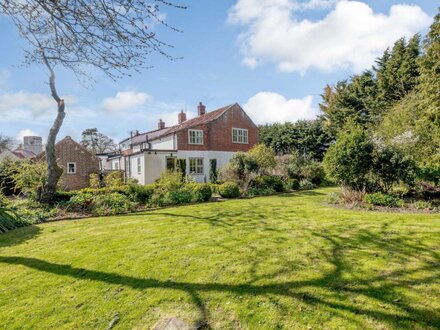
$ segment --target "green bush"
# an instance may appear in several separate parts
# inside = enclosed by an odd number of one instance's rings
[[[101,187],[101,180],[100,175],[96,173],[93,173],[89,175],[89,184],[90,188],[94,188],[96,189]]]
[[[128,197],[122,194],[118,193],[109,193],[111,194],[99,195],[94,196],[93,201],[93,208],[92,213],[99,216],[120,214],[129,212],[135,210],[136,204],[131,201]]]
[[[30,199],[25,199],[21,200],[17,200],[10,203],[10,207],[11,211],[15,212],[20,220],[27,224],[31,224],[40,223],[45,221],[56,216],[58,212],[57,208],[45,204],[41,204],[37,202]]]
[[[324,168],[327,174],[330,178],[343,185],[360,191],[365,189],[371,169],[372,159],[373,145],[364,129],[360,125],[349,122],[340,133],[335,144],[331,145],[324,157]]]
[[[192,198],[192,202],[206,202],[210,200],[212,196],[212,192],[210,184],[204,183],[203,184],[197,183],[189,183],[185,185],[185,189],[189,190],[191,192]]]
[[[272,193],[285,191],[284,186],[282,179],[277,176],[273,176],[266,175],[260,176],[255,178],[252,184],[249,189],[253,190],[247,195],[268,195]],[[261,193],[257,192],[261,190]]]
[[[335,205],[340,203],[340,194],[335,192],[332,193],[326,196],[326,200],[328,204]]]
[[[153,194],[154,194],[155,185],[153,184],[143,186],[138,184],[131,184],[129,185],[128,186],[128,196],[134,201],[138,203],[145,204],[149,203]]]
[[[300,183],[298,179],[292,178],[291,179],[287,179],[284,183],[285,187],[285,190],[298,190],[300,187]]]
[[[316,188],[316,185],[315,185],[310,181],[306,179],[300,181],[300,189],[303,190],[310,190]]]
[[[104,184],[106,187],[113,188],[119,187],[124,185],[124,176],[122,171],[111,171],[113,172],[106,173],[106,174],[104,177]]]
[[[385,194],[378,192],[379,193],[367,194],[364,197],[364,202],[371,205],[380,206],[395,207],[399,207],[403,206],[403,200],[391,195]]]
[[[266,196],[271,195],[275,193],[275,191],[273,188],[269,187],[265,186],[267,187],[258,187],[260,188],[253,187],[249,188],[246,192],[246,196],[248,197],[261,196]]]
[[[416,175],[416,166],[414,161],[403,153],[396,149],[391,147],[385,147],[376,149],[373,154],[372,175],[373,173],[374,182],[379,185],[381,191],[387,193],[395,186],[400,183],[402,183],[410,187],[413,185]]]
[[[433,207],[431,202],[429,201],[417,201],[412,204],[412,205],[415,209],[420,210],[429,210]]]
[[[210,187],[213,194],[219,194],[219,190],[220,184],[216,183],[214,183],[210,182],[212,183],[208,183]]]
[[[315,185],[320,185],[325,179],[325,172],[323,167],[322,164],[316,161],[306,161],[302,166],[300,172],[301,179],[302,178],[308,180],[314,184]]]
[[[240,197],[240,190],[238,184],[234,182],[226,182],[222,184],[219,187],[218,191],[221,197],[226,198],[236,198]]]
[[[68,207],[71,209],[79,211],[86,210],[88,210],[92,208],[93,201],[94,199],[94,195],[90,193],[79,193],[77,194],[72,196],[68,202]]]
[[[17,172],[18,167],[20,162],[11,160],[8,158],[0,162],[0,190],[5,195],[9,196],[20,193],[20,192],[16,187],[13,177]]]
[[[72,197],[78,194],[78,191],[68,191],[58,190],[55,192],[54,201],[56,203],[58,203],[69,202]]]
[[[10,210],[5,207],[1,205],[0,206],[0,233],[8,232],[9,231],[17,228],[20,227],[28,225],[25,221],[21,220],[19,216]]]

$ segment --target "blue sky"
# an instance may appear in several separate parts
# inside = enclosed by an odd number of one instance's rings
[[[433,0],[374,0],[366,1],[338,0],[232,0],[222,1],[206,0],[180,1],[190,7],[185,11],[168,9],[165,13],[167,22],[185,31],[179,34],[163,28],[158,28],[159,37],[176,47],[169,52],[176,56],[183,56],[182,60],[171,62],[159,56],[150,57],[153,68],[115,82],[99,72],[94,72],[96,83],[88,87],[81,85],[71,73],[57,69],[58,92],[66,99],[66,120],[58,138],[70,135],[78,140],[83,129],[94,127],[119,141],[132,129],[143,131],[154,129],[160,117],[169,125],[175,124],[179,110],[186,109],[190,118],[194,116],[197,103],[203,100],[209,110],[238,101],[257,123],[292,121],[316,116],[322,88],[371,66],[375,57],[401,36],[410,36],[417,32],[425,33],[440,3]],[[46,137],[55,113],[55,107],[48,94],[47,73],[39,66],[21,67],[22,51],[28,46],[19,38],[16,28],[5,17],[0,17],[0,133],[16,137],[29,133]]]

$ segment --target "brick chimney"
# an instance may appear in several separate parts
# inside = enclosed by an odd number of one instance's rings
[[[181,124],[187,120],[186,113],[183,112],[183,109],[178,115],[178,124]]]
[[[201,116],[205,114],[206,112],[206,106],[201,103],[203,102],[199,102],[199,104],[197,108],[198,108],[198,116]]]
[[[158,123],[158,129],[164,129],[165,127],[165,122],[161,121],[163,120],[161,118]]]

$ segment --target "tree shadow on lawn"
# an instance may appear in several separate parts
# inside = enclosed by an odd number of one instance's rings
[[[289,263],[285,262],[285,268],[269,275],[259,276],[253,274],[251,281],[240,284],[216,283],[195,283],[126,276],[113,273],[74,267],[66,264],[59,264],[33,258],[14,256],[0,256],[0,263],[22,265],[40,271],[58,275],[103,282],[110,284],[130,287],[139,291],[151,288],[180,290],[188,294],[199,311],[198,328],[209,328],[209,311],[201,296],[205,292],[217,292],[234,293],[238,295],[262,296],[273,295],[292,298],[314,307],[327,309],[336,314],[345,312],[365,316],[387,324],[395,328],[412,328],[416,327],[440,329],[440,311],[428,307],[421,307],[403,295],[402,291],[417,290],[417,286],[440,283],[440,254],[431,246],[415,241],[410,234],[397,234],[388,228],[388,223],[384,223],[378,231],[356,228],[342,234],[337,224],[331,228],[327,227],[318,231],[306,229],[315,238],[309,242],[324,260],[332,266],[331,270],[314,279],[274,282],[278,276],[292,273]],[[391,258],[393,262],[403,266],[391,271],[366,276],[360,273],[350,258],[352,252],[372,253],[370,258],[377,258],[379,254]],[[346,295],[360,296],[374,302],[373,307],[347,299]],[[405,262],[417,260],[417,267],[405,268]],[[264,279],[270,284],[255,284]],[[318,241],[327,243],[324,248]],[[319,294],[325,289],[329,294]]]
[[[0,249],[9,246],[18,245],[28,240],[38,236],[42,230],[37,226],[31,225],[24,227],[18,228],[5,233],[0,233]]]

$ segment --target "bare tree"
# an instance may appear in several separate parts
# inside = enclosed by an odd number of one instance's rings
[[[38,63],[45,66],[49,74],[49,85],[52,96],[57,105],[57,114],[48,136],[46,147],[46,157],[48,169],[48,178],[40,194],[40,201],[49,202],[53,198],[62,170],[56,163],[55,150],[55,142],[65,116],[65,101],[57,92],[55,69],[60,66],[69,69],[79,78],[92,78],[91,67],[100,70],[114,80],[128,74],[133,70],[138,72],[148,67],[147,62],[149,55],[157,53],[171,60],[176,59],[168,54],[168,50],[172,46],[158,39],[153,25],[161,25],[178,32],[180,31],[168,24],[162,19],[161,9],[165,7],[170,8],[185,9],[186,7],[162,0],[24,0],[1,0],[0,5],[0,14],[6,15],[14,22],[23,38],[29,42],[30,46],[25,52],[24,64]]]
[[[99,132],[97,128],[87,128],[82,133],[82,137],[81,144],[95,154],[110,152],[115,151],[117,147],[114,140],[104,134]]]
[[[1,152],[7,149],[11,149],[15,148],[17,144],[16,141],[16,140],[9,136],[3,135],[1,132],[0,134],[0,152]]]

